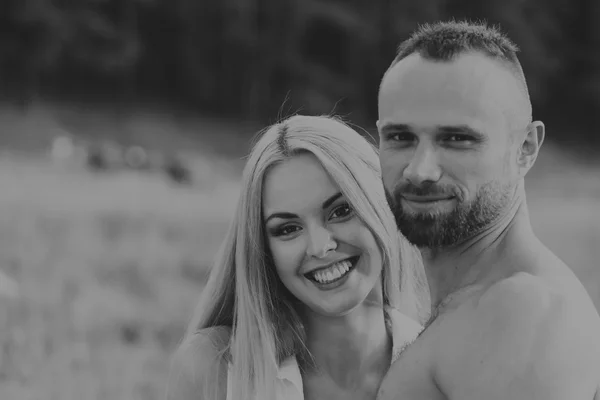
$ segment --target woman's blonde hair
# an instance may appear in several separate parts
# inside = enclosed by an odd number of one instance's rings
[[[288,357],[293,355],[305,360],[310,357],[305,347],[305,334],[298,312],[297,301],[282,284],[273,265],[265,238],[262,210],[263,183],[265,176],[273,166],[301,153],[310,153],[316,157],[373,235],[381,251],[383,260],[382,277],[383,305],[399,309],[416,317],[417,299],[414,273],[422,266],[419,254],[398,232],[394,218],[387,203],[381,177],[377,151],[368,141],[336,117],[296,115],[265,129],[252,149],[243,173],[241,194],[235,215],[202,294],[197,311],[190,325],[188,335],[193,335],[201,329],[218,326],[231,327],[231,340],[223,357],[236,361],[231,363],[232,397],[237,400],[274,399],[276,377],[279,364]]]

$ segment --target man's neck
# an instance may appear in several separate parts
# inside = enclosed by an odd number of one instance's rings
[[[524,189],[522,183],[517,188],[509,206],[502,216],[484,229],[465,241],[455,246],[438,250],[425,249],[421,250],[430,290],[432,313],[436,313],[441,304],[453,294],[461,290],[478,284],[493,276],[502,274],[497,265],[507,254],[506,249],[506,243],[530,243],[535,238],[530,224]],[[511,251],[515,249],[511,247]]]

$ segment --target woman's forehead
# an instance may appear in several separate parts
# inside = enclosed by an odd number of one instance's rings
[[[267,173],[263,188],[263,203],[265,214],[279,211],[296,212],[321,206],[324,201],[340,191],[338,186],[329,175],[316,157],[311,154],[302,154],[293,157],[275,166]]]

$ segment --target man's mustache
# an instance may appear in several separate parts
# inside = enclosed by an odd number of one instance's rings
[[[416,185],[409,182],[396,187],[393,193],[395,198],[400,197],[404,195],[421,196],[451,197],[455,197],[462,200],[462,193],[456,187],[447,185],[441,185],[433,183],[425,183],[420,185]]]

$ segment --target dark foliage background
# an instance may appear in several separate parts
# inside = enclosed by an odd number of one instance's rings
[[[37,96],[84,101],[90,100],[121,104],[150,100],[187,107],[204,114],[258,121],[262,123],[272,122],[282,112],[301,110],[308,113],[339,113],[371,130],[376,114],[376,94],[380,78],[394,55],[397,44],[420,23],[449,18],[483,19],[500,26],[522,49],[520,57],[526,73],[537,118],[547,122],[551,139],[574,145],[600,146],[600,137],[593,128],[599,124],[600,79],[600,2],[592,0],[489,0],[485,2],[470,0],[371,1],[345,0],[3,0],[0,4],[0,59],[3,97],[17,100],[23,106]]]

